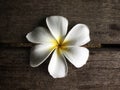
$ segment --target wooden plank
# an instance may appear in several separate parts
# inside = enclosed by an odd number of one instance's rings
[[[47,69],[49,61],[50,60],[48,60],[40,66],[36,68],[33,68],[29,66],[29,55],[30,49],[28,48],[0,48],[0,90],[54,90],[52,89],[57,90],[119,90],[120,88],[120,49],[91,49],[90,52],[90,56],[88,61],[86,65],[79,69],[77,69],[69,63],[68,62],[69,71],[68,76],[62,79],[53,79],[48,73]]]
[[[73,27],[75,24],[79,23],[83,23],[88,25],[90,29],[91,35],[91,39],[93,43],[96,42],[104,44],[110,44],[108,43],[115,44],[120,44],[120,40],[119,36],[120,32],[120,1],[118,0],[71,0],[73,1],[65,0],[61,0],[63,1],[57,0],[32,0],[0,0],[0,42],[18,42],[16,43],[23,42],[21,43],[27,42],[25,36],[28,32],[32,31],[35,27],[40,26],[46,26],[45,23],[45,19],[47,16],[54,15],[61,15],[67,17],[70,23],[68,24],[70,24],[69,28]]]

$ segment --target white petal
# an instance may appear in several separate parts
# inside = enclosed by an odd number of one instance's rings
[[[35,45],[37,46],[33,47],[31,51],[30,64],[32,67],[36,67],[43,63],[51,53],[53,50],[51,45]]]
[[[81,47],[68,47],[68,50],[64,52],[64,54],[69,61],[76,67],[79,68],[86,64],[87,61],[89,56],[89,50],[87,48]]]
[[[35,30],[27,34],[26,37],[28,40],[29,41],[33,43],[51,43],[51,39],[52,41],[54,39],[52,35],[50,34],[49,30],[48,30],[45,28],[41,27],[37,27]]]
[[[66,76],[68,71],[68,69],[66,61],[63,55],[59,54],[56,49],[55,52],[53,54],[48,67],[48,70],[50,74],[53,78],[61,78]]]
[[[51,16],[47,18],[46,17],[46,22],[48,26],[48,27],[50,30],[52,34],[56,39],[57,40],[59,41],[60,38],[65,36],[67,32],[68,25],[68,21],[65,17],[59,16]]]
[[[77,24],[77,25],[73,27],[66,37],[64,41],[64,42],[68,42],[70,46],[71,45],[75,45],[79,46],[80,44],[80,46],[85,44],[89,42],[90,40],[89,34],[89,30],[87,26],[83,24]]]

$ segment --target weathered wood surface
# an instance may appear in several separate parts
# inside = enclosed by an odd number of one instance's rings
[[[120,30],[120,0],[61,0],[63,1],[59,0],[0,0],[0,42],[27,42],[26,38],[25,40],[25,36],[28,32],[32,31],[35,27],[40,26],[45,26],[45,19],[47,16],[54,15],[61,15],[67,17],[69,21],[69,28],[70,28],[76,24],[79,23],[83,23],[88,25],[90,29],[91,33],[91,39],[93,43],[95,42],[107,44],[112,43],[116,44],[120,44],[120,36],[119,38]]]
[[[77,69],[69,63],[68,62],[69,71],[68,76],[64,78],[60,79],[54,79],[49,75],[47,70],[48,66],[49,60],[48,60],[40,66],[36,68],[31,68],[29,65],[29,48],[8,48],[6,49],[0,48],[0,55],[0,90],[120,90],[120,49],[114,50],[109,51],[109,49],[95,49],[91,50],[90,55],[90,57],[86,65],[79,69]]]
[[[0,0],[0,90],[120,90],[120,0]],[[36,27],[39,26],[45,26],[46,28],[45,19],[46,17],[53,15],[61,15],[67,17],[69,21],[69,29],[73,27],[76,23],[82,23],[87,24],[90,29],[91,39],[92,40],[90,45],[97,47],[100,45],[103,48],[95,49],[90,49],[90,57],[87,63],[83,68],[77,69],[68,62],[69,71],[68,76],[64,78],[60,79],[53,79],[48,73],[47,69],[49,61],[48,60],[40,66],[36,68],[30,67],[29,62],[30,48],[32,45],[26,40],[25,35]]]

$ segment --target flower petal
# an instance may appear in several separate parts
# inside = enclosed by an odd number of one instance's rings
[[[63,55],[62,55],[57,52],[57,50],[55,50],[50,61],[48,68],[48,70],[50,74],[53,78],[61,78],[66,76],[68,71],[68,69],[66,61]]]
[[[85,44],[89,42],[90,40],[89,34],[89,30],[87,26],[83,24],[77,24],[77,25],[73,27],[66,37],[64,41],[64,42],[68,42],[70,46],[71,45],[75,45],[79,46],[80,44],[80,46]]]
[[[87,48],[81,47],[68,47],[67,51],[64,51],[64,54],[67,59],[76,67],[79,68],[83,66],[85,64],[86,64],[87,61],[89,56],[89,50]]]
[[[41,27],[37,27],[35,30],[27,34],[26,37],[28,40],[29,41],[33,43],[51,43],[51,39],[52,41],[54,39],[52,35],[50,34],[49,30],[48,30],[45,28]]]
[[[32,48],[31,53],[30,60],[30,64],[32,67],[36,67],[43,63],[48,57],[51,53],[53,51],[52,46],[47,44],[48,45],[36,45],[36,46]]]
[[[50,30],[52,34],[56,39],[57,40],[59,41],[60,38],[65,36],[67,32],[68,25],[68,21],[65,17],[59,16],[51,16],[47,18],[46,17],[46,22],[48,26],[48,27]]]

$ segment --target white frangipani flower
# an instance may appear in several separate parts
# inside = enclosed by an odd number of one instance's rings
[[[30,42],[38,44],[34,47],[33,47],[31,51],[30,64],[32,67],[36,67],[43,63],[49,56],[52,52],[53,52],[48,68],[48,70],[50,74],[53,78],[61,78],[66,76],[68,71],[68,68],[65,57],[77,68],[79,68],[83,66],[87,62],[89,55],[89,51],[88,49],[84,47],[79,47],[89,42],[90,40],[89,34],[89,30],[87,26],[83,24],[78,24],[73,27],[67,35],[66,36],[68,25],[68,21],[65,17],[59,16],[51,16],[46,18],[46,22],[49,29],[49,30],[45,28],[41,27],[36,28],[35,30],[27,34],[26,37]]]

